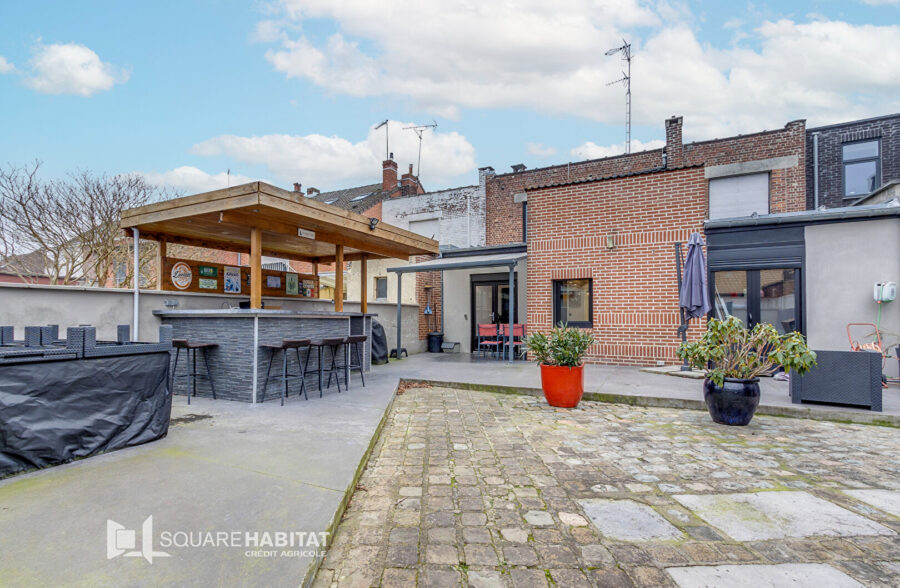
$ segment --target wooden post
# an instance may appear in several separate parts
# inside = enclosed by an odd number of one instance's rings
[[[260,309],[262,306],[261,294],[262,296],[262,269],[261,264],[262,242],[262,231],[258,228],[254,227],[251,231],[250,256],[251,297],[250,305],[252,309]]]
[[[362,313],[367,313],[367,290],[368,286],[367,281],[367,261],[368,263],[367,255],[363,254],[360,261],[361,265],[361,304],[360,308]]]
[[[319,276],[319,265],[317,260],[314,260],[311,262],[313,275],[316,277],[315,284],[315,299],[321,299],[321,290]]]
[[[167,243],[164,237],[158,241],[158,248],[156,264],[157,268],[157,290],[163,290],[164,272],[165,261],[167,254]]]
[[[335,284],[334,303],[336,312],[343,312],[343,277],[344,255],[344,250],[343,245],[339,244],[336,247],[335,272]]]

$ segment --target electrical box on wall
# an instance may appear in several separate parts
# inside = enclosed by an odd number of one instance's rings
[[[884,282],[882,283],[875,283],[874,288],[873,297],[876,302],[890,302],[896,300],[897,286],[896,282]]]

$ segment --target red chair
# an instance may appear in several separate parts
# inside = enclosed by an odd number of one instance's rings
[[[495,353],[499,351],[503,341],[498,339],[498,332],[496,324],[477,324],[477,348],[476,352],[481,352],[483,357],[486,351],[490,349]]]
[[[526,325],[522,324],[514,323],[512,329],[512,339],[509,335],[510,329],[508,323],[500,323],[500,334],[502,342],[504,346],[504,354],[511,352],[515,353],[515,348],[524,346],[524,340],[526,336]]]

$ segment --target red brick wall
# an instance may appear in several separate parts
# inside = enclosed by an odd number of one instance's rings
[[[617,364],[652,365],[659,359],[674,364],[679,341],[675,333],[679,322],[677,299],[677,277],[674,266],[674,242],[685,242],[692,231],[701,231],[706,211],[706,182],[702,168],[689,168],[611,180],[529,191],[528,290],[528,322],[530,331],[550,329],[553,319],[552,286],[554,279],[593,278],[593,331],[596,341],[588,353],[587,361]],[[614,234],[616,246],[611,250],[606,248],[606,237]],[[695,320],[691,331],[695,337],[702,328]]]
[[[442,306],[441,305],[441,287],[440,272],[415,272],[416,282],[416,299],[419,307],[418,312],[418,328],[419,340],[425,340],[430,330],[440,331]],[[425,255],[412,258],[413,263],[432,259],[432,256]],[[430,318],[424,312],[427,304],[430,304],[433,312]],[[429,296],[427,286],[431,286]]]

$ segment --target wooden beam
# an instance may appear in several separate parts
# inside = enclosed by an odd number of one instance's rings
[[[258,309],[262,307],[262,268],[261,264],[262,248],[262,232],[260,228],[251,228],[250,266],[251,282],[251,309]]]
[[[335,278],[335,292],[334,296],[335,312],[343,312],[343,266],[344,264],[343,245],[336,245]]]
[[[366,255],[363,255],[360,261],[361,275],[361,304],[360,308],[362,313],[367,313],[367,293],[368,289],[367,274],[367,266],[368,260]]]
[[[157,279],[156,290],[163,290],[163,279],[165,260],[167,253],[167,242],[164,237],[158,241],[158,247],[156,264],[157,268]]]
[[[250,246],[242,244],[214,241],[176,235],[160,235],[153,233],[146,233],[141,231],[141,239],[158,240],[165,240],[170,243],[186,245],[224,251],[248,254],[250,253]],[[279,249],[265,248],[261,251],[264,256],[284,258],[294,261],[301,261],[310,262],[314,258]]]

